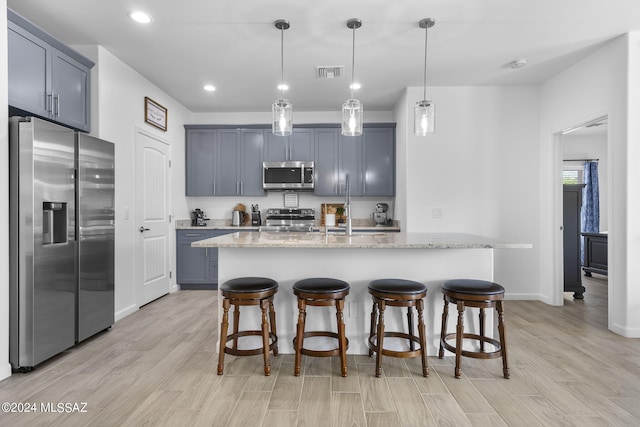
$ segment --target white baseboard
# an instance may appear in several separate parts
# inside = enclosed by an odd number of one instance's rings
[[[533,301],[541,300],[541,295],[537,294],[519,293],[515,293],[505,292],[505,300],[535,300]]]
[[[7,378],[11,376],[12,372],[11,364],[9,363],[7,363],[0,367],[0,381]]]
[[[617,334],[627,338],[640,338],[640,328],[629,328],[616,324],[612,324],[610,328],[611,331]]]
[[[122,319],[135,312],[139,309],[136,305],[130,305],[130,306],[122,310],[116,312],[114,316],[116,322]]]

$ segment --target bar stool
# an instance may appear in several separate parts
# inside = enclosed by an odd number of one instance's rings
[[[242,277],[227,281],[220,286],[223,299],[222,303],[223,313],[220,329],[220,339],[219,358],[217,370],[218,375],[222,375],[224,368],[224,353],[239,356],[244,356],[264,354],[264,376],[269,376],[271,372],[269,360],[269,354],[272,350],[274,357],[278,354],[275,311],[273,304],[273,299],[278,289],[278,283],[272,279],[260,277]],[[262,319],[261,330],[251,330],[239,331],[240,306],[260,306],[262,313]],[[247,336],[262,336],[262,347],[253,349],[238,349],[238,338]],[[228,314],[230,305],[234,305],[233,333],[228,336]],[[231,348],[226,345],[228,341],[233,341]]]
[[[316,357],[324,357],[340,355],[341,363],[341,375],[346,378],[347,372],[346,352],[348,348],[348,340],[345,334],[345,325],[343,317],[345,298],[349,293],[350,285],[345,281],[329,278],[309,278],[294,282],[293,291],[297,297],[299,313],[297,327],[297,334],[293,341],[295,353],[294,376],[300,376],[301,354]],[[305,332],[306,312],[306,306],[336,306],[337,328],[337,333],[326,331],[313,331]],[[304,340],[311,337],[328,337],[337,339],[339,347],[329,350],[313,350],[304,347]]]
[[[378,279],[370,282],[368,288],[373,300],[370,333],[368,343],[370,357],[376,352],[376,361],[375,376],[380,378],[381,372],[382,355],[400,358],[414,358],[420,356],[422,360],[422,371],[424,378],[429,376],[427,360],[425,330],[423,318],[424,299],[428,288],[423,284],[415,281],[400,279]],[[385,331],[384,314],[387,306],[400,307],[407,307],[408,333]],[[384,349],[384,337],[402,338],[409,341],[409,350],[400,350]],[[412,307],[417,307],[418,315],[418,336],[414,336],[413,314]],[[414,348],[416,343],[420,345],[418,349]]]
[[[439,358],[443,358],[445,349],[456,354],[455,371],[455,377],[460,379],[461,371],[461,356],[483,359],[490,359],[502,357],[504,378],[509,378],[510,372],[508,367],[503,305],[505,289],[500,285],[490,281],[466,279],[448,280],[442,285],[442,291],[444,298],[444,304],[440,345],[439,350]],[[466,307],[480,308],[479,320],[480,334],[464,333],[464,320],[463,315]],[[499,340],[485,336],[485,308],[495,308],[498,315],[498,324]],[[446,334],[449,303],[457,304],[458,316],[457,328],[455,333]],[[479,351],[464,350],[462,341],[466,339],[479,342]],[[489,343],[494,347],[494,351],[485,351],[485,343]],[[455,339],[455,346],[450,345],[447,341]]]

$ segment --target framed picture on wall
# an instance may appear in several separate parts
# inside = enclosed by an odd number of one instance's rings
[[[149,97],[145,97],[145,122],[163,131],[167,132],[167,116],[168,112],[166,108],[154,101]]]

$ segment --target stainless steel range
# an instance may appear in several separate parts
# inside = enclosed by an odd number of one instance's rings
[[[265,225],[260,228],[260,231],[274,231],[297,232],[307,232],[312,231],[315,225],[315,210],[311,208],[268,208],[265,219]]]

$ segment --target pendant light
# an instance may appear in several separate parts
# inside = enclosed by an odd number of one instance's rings
[[[284,31],[291,27],[288,21],[280,19],[274,22],[274,26],[281,31],[281,81],[277,88],[281,91],[280,96],[272,105],[272,134],[280,136],[288,136],[292,134],[292,104],[284,98],[284,91],[288,89],[284,82],[284,57],[283,38]]]
[[[352,29],[353,34],[352,49],[352,75],[350,89],[351,96],[350,99],[346,100],[342,107],[342,121],[341,134],[347,136],[358,136],[362,134],[363,120],[363,107],[361,102],[354,98],[354,89],[356,88],[354,80],[355,71],[355,30],[361,27],[362,23],[360,19],[349,19],[346,24],[348,28]]]
[[[430,18],[419,21],[419,27],[425,29],[424,83],[423,100],[418,102],[414,109],[414,133],[418,136],[425,136],[429,133],[433,133],[435,125],[435,106],[433,102],[426,97],[427,73],[427,40],[428,28],[435,26],[435,21]]]

